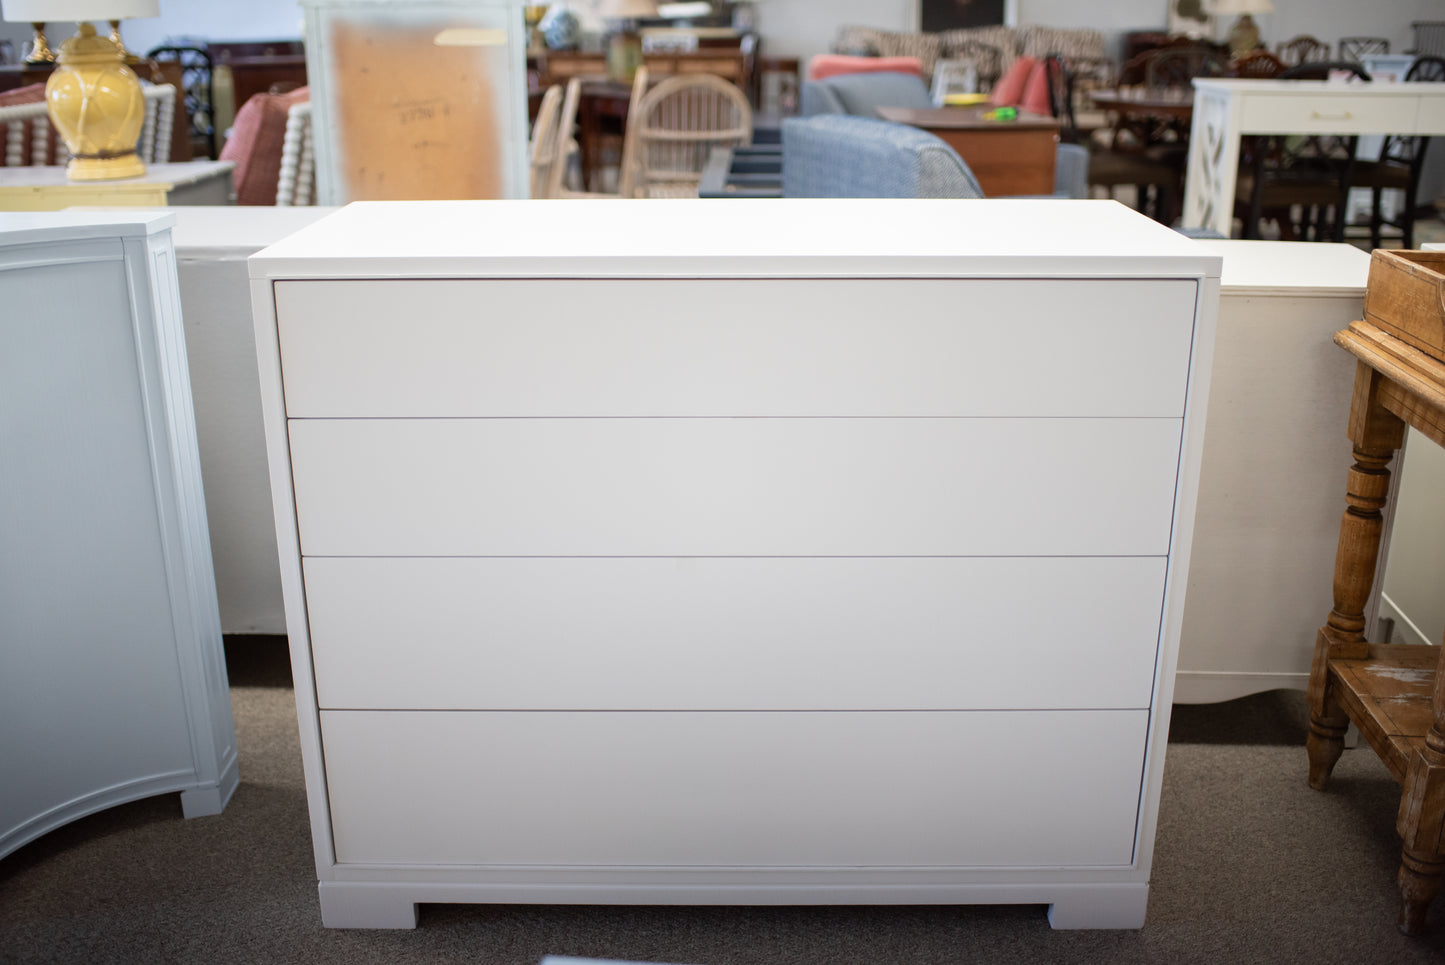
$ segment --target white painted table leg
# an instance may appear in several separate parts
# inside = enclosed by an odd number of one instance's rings
[[[1183,222],[1184,226],[1213,228],[1227,238],[1231,233],[1240,141],[1238,126],[1233,122],[1231,104],[1227,98],[1208,92],[1196,90],[1190,141]]]

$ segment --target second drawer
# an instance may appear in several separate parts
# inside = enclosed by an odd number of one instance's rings
[[[1178,461],[1180,419],[1074,419],[636,419],[292,420],[289,425],[302,554],[309,556],[908,556],[1167,555]]]

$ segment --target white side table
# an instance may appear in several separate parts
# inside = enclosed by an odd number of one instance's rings
[[[143,177],[111,181],[70,181],[63,165],[0,168],[0,210],[23,211],[52,211],[72,207],[97,206],[158,207],[173,205],[226,205],[232,202],[233,190],[231,174],[235,165],[230,160],[151,164]]]

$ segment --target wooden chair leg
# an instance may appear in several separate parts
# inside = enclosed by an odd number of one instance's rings
[[[1424,934],[1427,930],[1426,920],[1429,906],[1439,891],[1445,867],[1445,861],[1440,854],[1415,851],[1407,848],[1402,851],[1402,861],[1398,875],[1401,904],[1398,922],[1399,931],[1415,937]]]

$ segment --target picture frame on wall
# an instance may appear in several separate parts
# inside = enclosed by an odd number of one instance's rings
[[[974,27],[1013,24],[1016,18],[1016,0],[920,0],[920,30],[927,32],[933,32]]]
[[[1205,0],[1168,0],[1167,25],[1169,34],[1186,36],[1197,39],[1212,39],[1214,35],[1215,17],[1207,11],[1208,5]]]

